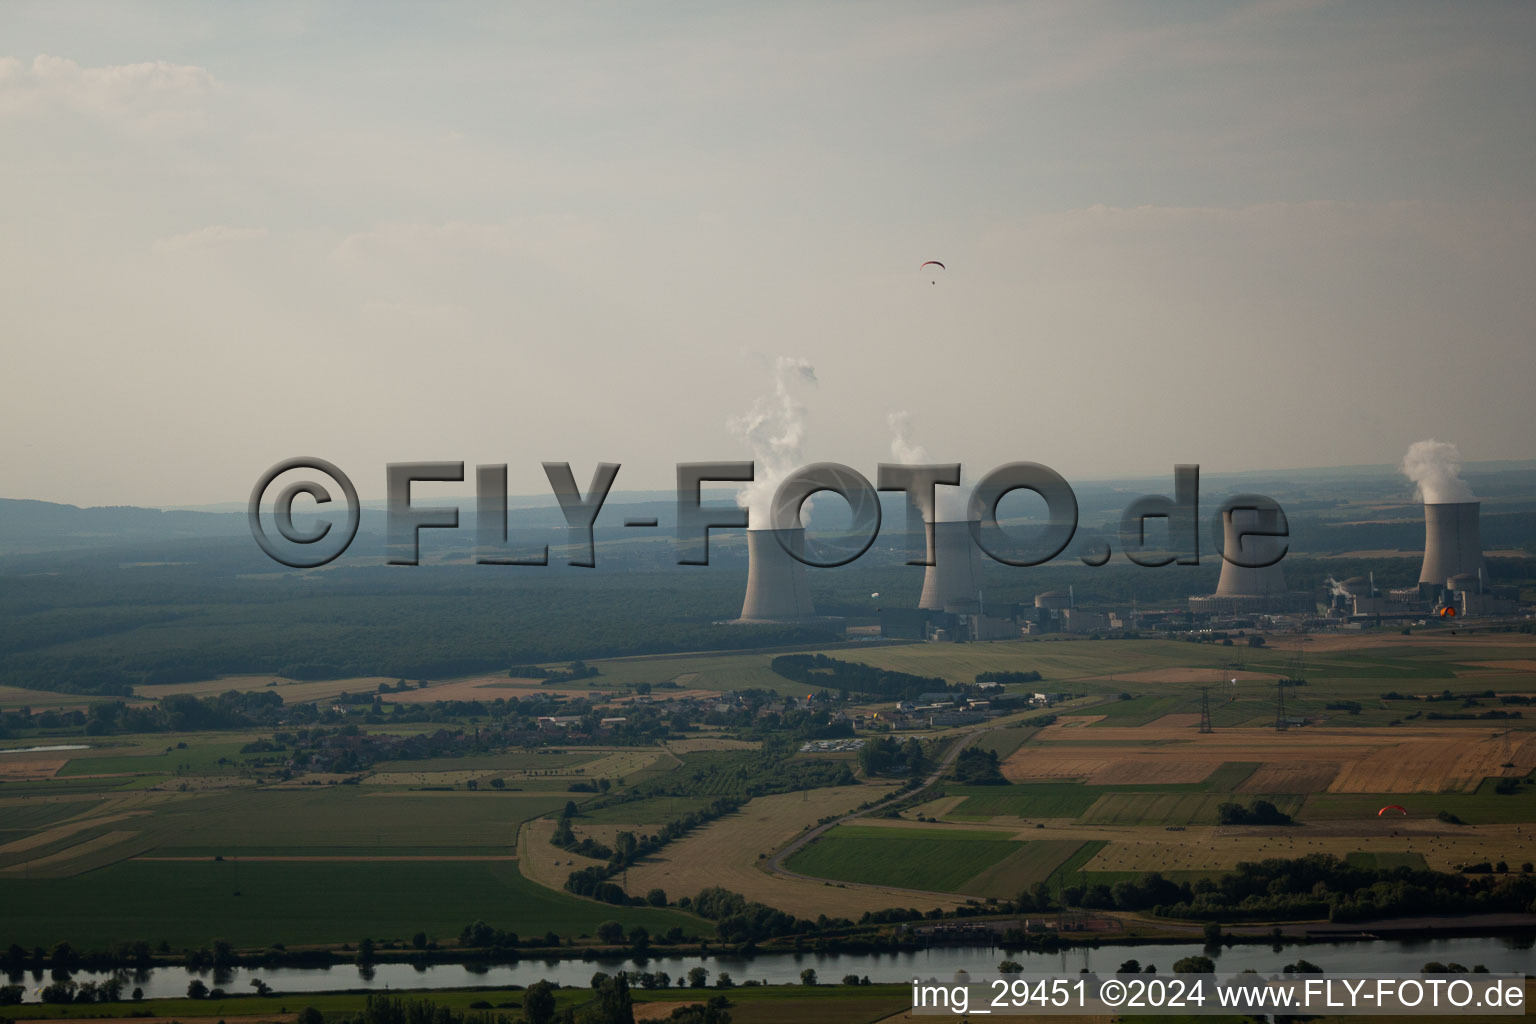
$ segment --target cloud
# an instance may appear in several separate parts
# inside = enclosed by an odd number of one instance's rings
[[[202,103],[218,87],[213,75],[202,67],[159,61],[85,68],[71,59],[43,54],[26,63],[14,57],[0,57],[0,116],[44,116],[67,111],[100,117],[129,127],[155,129],[196,126],[201,123]]]
[[[268,233],[265,228],[245,228],[222,225],[210,225],[193,231],[156,240],[151,247],[154,252],[163,254],[168,253],[217,249],[247,241],[266,238]]]

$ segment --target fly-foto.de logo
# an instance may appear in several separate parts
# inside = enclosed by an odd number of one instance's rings
[[[705,484],[754,482],[755,463],[748,461],[678,463],[676,467],[676,562],[681,565],[709,565],[709,532],[714,529],[769,530],[792,558],[808,566],[830,568],[854,562],[873,545],[883,525],[880,492],[900,492],[905,498],[909,565],[932,565],[930,535],[938,518],[940,489],[960,486],[961,464],[878,464],[875,484],[853,467],[834,463],[815,463],[790,472],[776,485],[764,522],[753,521],[749,508],[704,503]],[[273,560],[295,569],[323,566],[344,554],[358,533],[362,507],[353,481],[338,466],[317,457],[295,457],[277,463],[260,476],[249,497],[248,520],[255,541]],[[1035,462],[1009,462],[990,471],[969,491],[963,518],[978,549],[1008,566],[1034,566],[1053,560],[1069,548],[1078,532],[1079,506],[1073,488],[1058,472]],[[1173,495],[1147,494],[1130,502],[1121,515],[1117,537],[1121,553],[1134,564],[1148,567],[1200,564],[1199,466],[1175,466]],[[411,489],[417,483],[464,482],[463,461],[387,463],[385,515],[389,565],[419,565],[420,530],[461,528],[458,507],[414,504]],[[1236,512],[1250,513],[1221,557],[1238,567],[1259,569],[1279,563],[1288,550],[1289,524],[1278,502],[1261,494],[1239,494],[1222,501],[1211,522],[1212,536],[1221,538]],[[594,528],[620,470],[618,463],[599,463],[585,492],[577,483],[569,462],[544,462],[543,469],[570,531],[569,566],[596,567]],[[475,466],[477,565],[549,566],[548,545],[517,551],[510,546],[506,463]],[[823,493],[840,496],[850,515],[849,525],[825,536],[809,536],[801,519],[808,500]],[[1016,491],[1030,491],[1045,502],[1046,517],[1004,526],[998,514],[1003,499]],[[345,521],[318,520],[302,527],[294,522],[295,504],[306,498],[309,511],[322,511],[334,501],[333,487],[345,501]],[[1113,557],[1112,542],[1095,538],[1073,552],[1085,565],[1102,566]],[[658,529],[656,517],[626,517],[624,528]],[[1147,528],[1152,520],[1166,520],[1165,542],[1155,542]],[[330,485],[313,479],[280,480],[305,469],[330,477]]]

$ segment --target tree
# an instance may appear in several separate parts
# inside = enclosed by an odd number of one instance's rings
[[[623,941],[624,935],[623,927],[618,921],[608,920],[599,924],[596,930],[597,939],[606,944],[617,944]]]
[[[735,984],[728,972],[722,971],[717,974],[715,985],[718,988],[726,989],[735,987]]]
[[[702,967],[693,967],[687,973],[687,983],[689,987],[698,988],[706,987],[708,980],[708,970]],[[680,976],[679,983],[681,984],[683,980]]]
[[[189,984],[187,990],[187,996],[192,999],[202,999],[207,997],[208,993],[207,985],[200,979],[195,978]]]
[[[1189,956],[1176,961],[1173,967],[1174,973],[1215,973],[1215,964],[1211,958],[1203,956]]]
[[[523,1004],[523,1011],[528,1024],[551,1024],[555,1016],[556,1002],[553,985],[547,981],[541,980],[528,987],[524,995]],[[298,1024],[306,1024],[301,1020]]]
[[[649,890],[646,896],[646,900],[649,905],[653,907],[665,907],[668,901],[665,891],[660,888],[654,888]]]
[[[504,778],[500,777],[497,777],[490,780],[490,784],[494,790],[504,790],[506,784]]]
[[[806,986],[814,986],[818,984],[817,973],[813,968],[806,968],[800,972],[801,983]]]
[[[427,934],[423,931],[419,931],[413,935],[412,942],[413,948],[421,950],[426,948],[429,940]]]
[[[596,986],[593,1001],[583,1009],[581,1016],[582,1024],[634,1024],[633,1006],[626,976],[622,973],[604,980]]]
[[[1016,961],[1005,959],[998,964],[998,972],[1005,974],[1014,974],[1021,973],[1023,969],[1023,965]]]
[[[908,772],[914,778],[920,777],[927,768],[927,760],[920,741],[914,737],[907,740],[902,749],[903,759],[905,760]]]

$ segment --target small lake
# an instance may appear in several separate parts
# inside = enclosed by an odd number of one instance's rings
[[[1178,959],[1203,952],[1200,944],[1168,943],[1072,949],[1055,953],[1006,953],[1000,949],[943,947],[913,952],[869,954],[759,954],[748,956],[658,956],[639,961],[624,958],[598,959],[525,960],[505,965],[440,964],[427,966],[387,963],[365,970],[349,965],[320,968],[239,969],[218,975],[179,968],[157,968],[131,979],[124,988],[142,987],[146,998],[181,997],[194,977],[231,994],[250,994],[252,979],[263,980],[279,995],[299,1004],[303,993],[348,990],[380,991],[522,986],[545,979],[566,986],[587,986],[594,971],[666,971],[674,984],[694,966],[708,970],[711,984],[722,970],[738,984],[750,978],[770,984],[799,983],[802,970],[813,968],[822,984],[839,984],[845,975],[868,976],[872,982],[908,983],[915,978],[948,980],[960,968],[974,974],[995,972],[1002,959],[1018,960],[1027,972],[1071,975],[1085,969],[1108,974],[1131,957],[1166,974]],[[1275,952],[1270,945],[1246,944],[1223,948],[1213,956],[1219,972],[1275,971],[1303,957],[1331,972],[1381,973],[1416,972],[1428,961],[1457,962],[1469,968],[1480,964],[1495,972],[1536,972],[1536,951],[1531,937],[1505,936],[1294,944]],[[37,1001],[39,988],[49,983],[48,975],[27,972],[25,1002]],[[76,981],[101,981],[109,975],[77,971]],[[212,1001],[208,1013],[218,1013],[219,1003]]]

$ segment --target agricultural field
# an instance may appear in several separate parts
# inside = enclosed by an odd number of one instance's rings
[[[1473,642],[1396,636],[1305,641],[1277,638],[1255,650],[1165,641],[1062,640],[826,648],[830,656],[965,682],[986,669],[1042,671],[1042,682],[1008,686],[1079,694],[1059,705],[975,725],[920,731],[936,761],[972,742],[998,755],[1006,785],[961,785],[943,777],[890,818],[878,813],[836,826],[770,871],[770,859],[807,830],[893,792],[901,777],[758,797],[644,858],[613,879],[635,896],[659,887],[674,900],[717,885],[800,916],[850,916],[891,907],[952,908],[969,899],[1010,898],[1029,886],[1108,883],[1154,869],[1184,881],[1232,870],[1242,861],[1328,852],[1365,866],[1420,865],[1452,871],[1469,862],[1536,860],[1536,760],[1536,719],[1456,720],[1426,716],[1463,710],[1463,695],[1497,684],[1528,694],[1536,646],[1511,637]],[[0,900],[42,945],[91,918],[86,902],[98,902],[97,932],[65,936],[79,946],[134,921],[150,940],[203,943],[194,903],[211,900],[233,941],[263,941],[274,920],[292,918],[290,941],[338,942],[456,931],[478,915],[499,927],[543,933],[542,914],[578,938],[609,917],[640,924],[642,910],[603,905],[562,890],[571,871],[601,864],[549,844],[556,815],[574,801],[574,834],[611,845],[620,830],[646,834],[723,796],[746,798],[826,759],[771,760],[778,739],[715,719],[643,748],[605,745],[466,747],[466,755],[378,761],[357,769],[279,773],[284,759],[258,730],[9,739],[5,745],[84,747],[0,755]],[[804,688],[774,675],[766,652],[593,661],[601,674],[568,687],[587,695],[651,683],[655,699],[756,687],[791,694]],[[547,687],[484,674],[381,695],[386,704],[435,699],[487,699]],[[179,685],[188,693],[221,693],[235,683],[323,701],[368,680],[312,684],[253,677]],[[1287,707],[1308,724],[1279,733],[1273,727],[1274,678],[1296,663],[1289,645],[1306,648],[1307,686],[1287,689]],[[1264,800],[1294,819],[1293,825],[1222,825],[1222,805]],[[352,734],[403,735],[443,729],[440,721],[390,722],[386,713]],[[421,893],[392,903],[356,895],[387,891],[408,877],[421,879]],[[1198,732],[1201,687],[1210,687],[1214,733]],[[1428,697],[1451,688],[1454,700],[1385,700],[1383,693]],[[505,921],[470,909],[495,905],[507,893]],[[470,731],[488,724],[485,716],[445,724]],[[692,929],[710,933],[714,925],[679,913]],[[55,928],[42,908],[63,898]],[[280,886],[304,905],[266,896]],[[184,877],[185,893],[154,890]],[[1392,803],[1409,814],[1377,818]],[[1325,706],[1347,698],[1359,712]]]
[[[868,910],[912,905],[911,894],[877,886],[851,887],[773,874],[761,869],[760,861],[825,816],[845,813],[866,801],[879,800],[891,787],[860,785],[775,795],[753,799],[738,813],[716,821],[678,841],[628,871],[626,890],[638,896],[659,887],[670,895],[695,894],[708,886],[720,886],[793,914],[814,917],[820,914],[856,918]],[[954,907],[960,900],[935,897],[922,899],[921,907]]]
[[[789,860],[786,867],[799,873],[841,881],[897,887],[933,892],[968,892],[967,881],[1018,851],[1022,844],[996,832],[953,829],[897,829],[844,824],[814,841]]]
[[[1076,727],[1067,719],[1044,729],[1003,764],[1003,775],[1016,782],[1074,778],[1095,785],[1198,782],[1223,763],[1257,762],[1268,778],[1285,765],[1304,765],[1311,771],[1321,764],[1338,766],[1327,787],[1331,792],[1472,792],[1489,776],[1522,777],[1536,768],[1536,734],[1483,724],[1479,728],[1419,727],[1391,729],[1294,729],[1280,733],[1272,729],[1218,729],[1212,734],[1199,734],[1192,724]]]
[[[368,935],[377,941],[408,940],[418,929],[445,940],[476,919],[532,936],[549,930],[576,935],[592,932],[601,921],[615,918],[662,932],[676,925],[691,933],[708,933],[708,926],[692,916],[673,910],[610,907],[554,891],[524,879],[515,862],[446,860],[421,862],[254,861],[201,859],[187,862],[127,861],[67,879],[29,879],[0,876],[0,903],[5,904],[8,940],[48,947],[62,940],[83,948],[103,947],[127,937],[170,942],[174,947],[199,946],[221,937],[242,946],[354,942]]]

